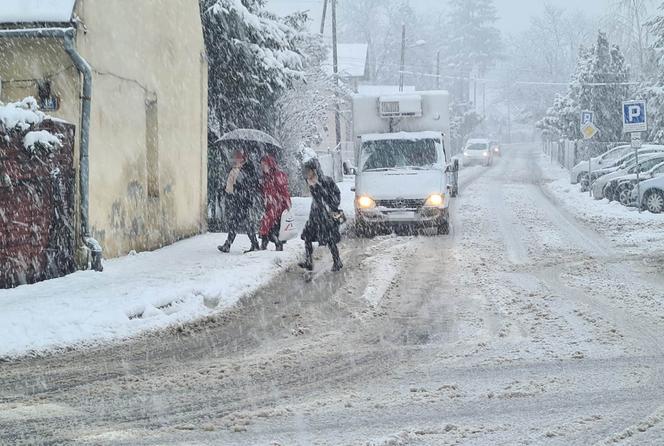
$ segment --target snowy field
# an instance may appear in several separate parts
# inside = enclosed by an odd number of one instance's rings
[[[250,245],[246,236],[239,235],[229,255],[222,255],[216,248],[225,241],[226,235],[210,233],[182,241],[159,250],[106,261],[104,272],[82,271],[62,278],[0,291],[3,310],[0,314],[0,326],[3,332],[0,344],[0,358],[61,349],[75,345],[90,345],[106,341],[125,339],[143,332],[193,320],[217,313],[233,305],[242,297],[255,291],[296,262],[303,250],[303,243],[297,239],[286,244],[284,252],[276,253],[272,244],[268,251],[242,254]],[[349,218],[354,215],[352,180],[350,176],[340,186],[342,193],[342,206]],[[308,216],[310,198],[293,198],[293,206],[300,229]]]

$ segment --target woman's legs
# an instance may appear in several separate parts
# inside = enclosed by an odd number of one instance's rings
[[[336,243],[331,243],[328,245],[332,255],[333,261],[333,266],[332,270],[334,271],[338,271],[342,269],[343,268],[343,264],[341,260],[339,251],[337,246]]]
[[[230,248],[236,237],[236,232],[232,230],[230,230],[228,234],[226,242],[222,245],[218,246],[218,248],[221,252],[228,253],[230,250]]]
[[[313,270],[313,242],[305,240],[305,260],[298,264],[301,268],[309,270]]]
[[[279,235],[281,222],[277,222],[271,229],[268,235],[270,241],[272,241],[275,245],[277,251],[283,251],[283,242],[279,240]]]

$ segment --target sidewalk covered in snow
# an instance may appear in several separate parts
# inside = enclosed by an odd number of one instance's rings
[[[0,357],[12,357],[75,345],[89,345],[128,338],[143,332],[190,321],[216,313],[233,305],[241,298],[255,291],[296,262],[303,248],[302,241],[294,240],[286,244],[284,252],[267,251],[242,254],[250,246],[247,237],[239,235],[230,254],[220,254],[216,247],[225,241],[225,234],[207,234],[186,240],[153,252],[147,252],[107,261],[104,272],[81,271],[66,277],[7,290],[0,290],[0,324],[3,328]],[[340,184],[342,191],[342,205],[348,216],[352,216],[353,206],[352,179]],[[294,209],[300,228],[307,217],[310,200],[305,198],[294,198]]]

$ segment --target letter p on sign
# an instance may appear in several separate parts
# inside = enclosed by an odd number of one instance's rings
[[[647,116],[646,101],[630,101],[624,102],[622,111],[623,117],[623,129],[624,133],[644,132],[647,131]]]

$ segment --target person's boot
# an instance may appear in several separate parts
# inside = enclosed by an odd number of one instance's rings
[[[219,251],[223,253],[229,253],[230,251],[231,245],[227,240],[223,245],[219,245],[218,248]]]
[[[305,253],[305,257],[304,261],[298,263],[298,266],[303,269],[310,271],[313,271],[313,257],[311,252],[307,250]]]
[[[275,250],[278,252],[282,252],[284,249],[284,245],[282,242],[278,242],[277,244],[276,242],[276,246]]]
[[[244,254],[251,253],[251,252],[260,251],[261,249],[258,243],[252,243],[251,248],[248,250],[244,251]]]
[[[343,267],[343,263],[342,263],[338,249],[339,248],[335,245],[331,244],[330,246],[330,250],[333,258],[333,263],[332,272],[336,272],[340,271]]]
[[[264,251],[265,250],[267,250],[269,243],[269,241],[267,237],[262,237],[261,240],[261,244],[260,249]]]

